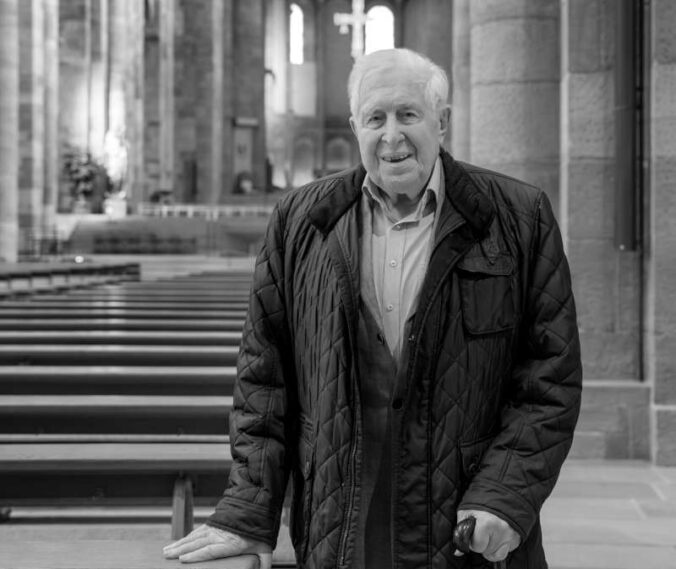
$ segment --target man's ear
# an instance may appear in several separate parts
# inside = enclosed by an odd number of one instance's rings
[[[440,140],[443,140],[449,128],[451,115],[451,106],[447,104],[442,107],[439,111],[439,136]]]
[[[355,118],[352,116],[350,116],[349,121],[349,122],[351,129],[355,136],[357,136],[357,126]]]

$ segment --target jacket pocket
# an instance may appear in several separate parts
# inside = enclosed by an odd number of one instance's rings
[[[463,321],[466,331],[474,335],[489,334],[503,331],[513,328],[515,324],[515,311],[512,284],[512,274],[514,270],[514,261],[509,255],[499,255],[494,258],[479,257],[463,258],[458,265],[458,271]]]
[[[491,434],[474,441],[466,443],[461,443],[460,448],[462,471],[464,482],[468,485],[479,470],[484,455],[494,438],[495,434]]]

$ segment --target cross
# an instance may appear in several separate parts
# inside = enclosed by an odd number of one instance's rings
[[[348,34],[350,24],[353,28],[351,47],[351,55],[355,60],[364,53],[364,30],[367,18],[364,9],[364,0],[352,0],[352,13],[334,13],[334,25],[339,26],[339,30],[341,34]]]

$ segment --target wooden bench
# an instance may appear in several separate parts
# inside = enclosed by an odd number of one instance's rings
[[[220,320],[216,319],[202,319],[186,318],[178,319],[119,318],[115,317],[107,318],[96,317],[88,318],[84,317],[64,318],[55,317],[46,319],[37,316],[20,318],[4,317],[0,314],[0,330],[26,330],[30,331],[45,330],[84,330],[101,331],[112,330],[156,330],[235,331],[241,332],[244,322],[244,318]]]
[[[246,316],[246,310],[207,310],[197,311],[186,308],[182,310],[150,309],[144,308],[130,308],[125,308],[47,308],[40,310],[39,316],[44,319],[51,318],[132,318],[155,319],[188,319],[233,320],[244,320]],[[3,303],[0,303],[0,319],[7,318],[20,319],[25,316],[25,310],[14,308],[3,308]]]
[[[191,311],[220,310],[246,310],[247,306],[245,302],[237,301],[207,301],[187,303],[178,302],[164,302],[157,300],[148,303],[142,302],[133,302],[109,300],[76,300],[72,299],[64,300],[51,300],[33,299],[29,301],[5,301],[0,304],[0,309],[19,309],[29,313],[33,311],[40,311],[46,309],[96,309],[100,308],[111,309],[123,309],[131,310],[135,309],[146,310],[150,308],[161,310]]]
[[[149,474],[153,476],[163,474],[174,478],[172,505],[172,539],[178,539],[193,529],[193,477],[203,473],[211,473],[226,481],[232,460],[228,444],[221,442],[83,442],[78,440],[74,442],[42,442],[38,443],[10,442],[0,443],[0,479],[5,480],[15,475],[32,482],[31,487],[42,480],[44,484],[54,483],[60,474],[70,478],[83,474],[94,474],[98,477],[118,474],[129,475]],[[16,492],[10,498],[0,499],[0,504],[10,507],[23,502]]]
[[[229,415],[233,402],[231,396],[199,395],[74,395],[38,395],[0,395],[0,440],[8,440],[6,435],[24,433],[39,435],[64,433],[73,434],[165,434],[184,435],[218,433],[227,434]]]
[[[150,291],[140,290],[136,291],[124,290],[107,290],[96,287],[92,289],[78,289],[59,294],[41,294],[38,299],[42,301],[60,300],[65,302],[85,300],[99,301],[104,300],[151,303],[158,302],[179,302],[189,304],[204,302],[239,302],[248,303],[249,293],[232,291],[227,292],[211,291],[200,291],[199,296],[187,291]]]
[[[81,394],[174,395],[231,395],[236,376],[236,368],[232,366],[53,366],[20,366],[0,366],[0,393],[9,395],[34,394]]]
[[[112,264],[76,263],[0,263],[0,297],[10,297],[47,291],[57,291],[84,286],[133,280],[138,281],[140,274],[140,267],[138,263],[116,263]]]
[[[224,282],[221,275],[205,279],[186,279],[179,283],[133,283],[97,289],[96,296],[107,300],[106,294],[133,296],[135,303],[120,296],[122,308],[98,309],[90,291],[54,295],[62,298],[33,299],[24,303],[0,303],[0,394],[0,440],[0,505],[55,503],[149,503],[172,499],[172,535],[179,538],[192,528],[194,500],[221,495],[231,463],[227,434],[235,367],[245,310],[222,310]],[[242,276],[228,295],[244,308],[250,276]],[[62,309],[49,307],[67,296]],[[162,303],[153,295],[164,295],[172,301]]]
[[[153,330],[122,331],[118,330],[102,331],[98,330],[92,331],[82,330],[78,331],[52,330],[28,330],[6,331],[0,330],[0,344],[76,344],[80,345],[103,344],[128,345],[161,345],[170,346],[201,345],[236,346],[240,344],[241,333],[233,331],[195,331],[191,330],[181,331]]]
[[[40,540],[17,540],[0,542],[0,558],[5,566],[14,569],[184,569],[259,569],[259,561],[257,556],[251,555],[194,563],[187,565],[181,563],[177,560],[167,560],[162,557],[162,549],[168,542],[159,540],[130,540],[116,539],[82,540],[67,539],[50,541]],[[273,558],[273,568],[292,568],[296,565],[290,551]]]
[[[2,344],[0,348],[0,365],[72,365],[74,361],[81,365],[138,365],[217,366],[235,366],[239,350],[238,346],[184,346],[179,350],[174,346],[152,345],[72,345],[45,344],[39,345],[14,344]]]

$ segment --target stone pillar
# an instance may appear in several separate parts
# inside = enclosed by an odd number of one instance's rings
[[[27,0],[19,3],[19,48],[20,52],[19,139],[20,166],[19,171],[19,212],[20,246],[24,253],[35,255],[39,253],[38,245],[41,235],[44,176],[44,135],[45,123],[44,60],[45,43],[44,28],[44,9],[42,0]]]
[[[225,8],[223,2],[213,2],[211,7],[212,67],[211,141],[210,148],[211,163],[209,191],[206,197],[205,204],[214,205],[219,203],[222,190],[224,166],[219,154],[224,142],[224,92],[225,88],[224,77],[224,46],[225,40],[223,30]]]
[[[1,87],[0,92],[0,262],[13,262],[17,261],[18,243],[18,209],[19,129],[19,40],[18,36],[19,24],[18,0],[3,0],[0,4],[0,83]]]
[[[59,104],[59,0],[44,0],[44,73],[45,89],[44,112],[44,180],[42,231],[43,235],[50,236],[56,236],[56,213],[60,172],[58,126]]]
[[[453,47],[455,42],[449,41],[452,35],[454,11],[454,3],[447,0],[416,0],[405,5],[402,18],[404,47],[412,49],[427,56],[444,69],[450,81],[452,81],[454,61]],[[443,143],[445,148],[450,149],[451,133],[449,130]]]
[[[127,133],[126,137],[127,159],[127,199],[133,211],[140,202],[149,200],[145,190],[144,135],[144,93],[145,89],[144,40],[145,22],[144,3],[135,1],[127,1],[127,15],[128,21],[133,23],[129,28],[129,47],[127,51],[127,80],[128,88],[126,92],[127,102]]]
[[[102,80],[104,76],[102,66],[98,30],[94,28],[100,17],[99,0],[65,0],[58,3],[59,16],[59,73],[58,128],[60,160],[63,160],[65,153],[92,153],[98,158],[103,144],[103,125],[105,117]],[[72,183],[61,171],[58,205],[58,211],[71,212],[82,204],[75,204]],[[100,100],[95,100],[97,94]]]
[[[561,218],[565,233],[574,280],[581,332],[586,379],[638,379],[640,375],[640,260],[637,252],[619,252],[614,248],[615,168],[614,77],[616,66],[614,55],[614,29],[618,3],[599,0],[567,0],[564,64],[562,82],[562,151]]]
[[[143,31],[144,23],[143,4],[128,0],[107,0],[108,16],[106,90],[106,135],[105,148],[106,164],[116,190],[123,194],[128,202],[135,204],[143,199],[142,179],[143,133],[142,113],[143,109],[142,91],[143,87]]]
[[[265,39],[265,0],[260,0],[234,1],[233,15],[235,26],[233,30],[235,55],[234,66],[237,85],[235,92],[235,123],[233,143],[236,150],[233,160],[235,172],[249,169],[253,175],[255,185],[260,188],[264,186],[266,176],[265,117],[264,95],[265,91],[264,75],[265,53],[264,47]]]
[[[648,364],[648,379],[653,383],[654,395],[654,457],[659,465],[676,465],[676,358],[676,249],[676,193],[673,188],[676,176],[676,67],[676,5],[670,0],[657,0],[652,3],[651,105],[651,154],[650,158],[651,186],[649,205],[649,218],[650,242],[646,257],[647,281],[646,336],[646,360]]]
[[[465,160],[470,160],[471,108],[470,31],[470,0],[453,0],[453,61],[451,87],[452,91],[451,140],[451,151],[456,159]]]
[[[320,173],[324,175],[326,171],[326,128],[327,124],[326,117],[326,68],[323,64],[326,57],[326,29],[324,24],[327,20],[325,0],[320,0],[316,6],[314,24],[316,32],[316,40],[317,84],[316,93],[317,101],[316,105],[317,113],[317,138],[319,145],[317,156],[317,166]],[[286,128],[287,142],[286,140],[287,154],[284,171],[286,171],[284,187],[291,185],[291,169],[293,146],[293,132]],[[290,106],[290,97],[287,97],[285,110],[288,114]],[[288,37],[288,14],[286,20],[286,28]],[[285,63],[290,66],[287,55]],[[291,122],[292,118],[288,115],[287,120]],[[286,80],[290,75],[287,69]],[[344,94],[347,98],[347,88]]]
[[[175,99],[174,94],[175,82],[174,78],[175,66],[175,26],[176,0],[165,0],[158,2],[159,16],[159,87],[158,91],[159,103],[159,189],[166,192],[175,192]]]
[[[555,207],[558,201],[559,169],[559,88],[560,72],[559,49],[559,0],[471,0],[470,4],[471,50],[471,160],[475,163],[523,179],[540,187],[548,193]]]
[[[235,83],[235,44],[234,31],[236,24],[233,2],[225,2],[221,31],[223,40],[222,47],[223,52],[222,61],[222,69],[224,86],[223,97],[222,135],[223,141],[220,151],[220,158],[224,168],[220,187],[219,198],[220,203],[227,201],[227,196],[231,194],[234,183],[233,161],[234,151],[233,147],[234,133],[235,101],[235,90],[227,87]]]
[[[185,202],[207,205],[212,203],[213,165],[215,161],[214,134],[220,137],[222,123],[215,127],[214,120],[222,113],[222,109],[216,109],[215,96],[219,96],[219,92],[215,90],[214,47],[222,42],[222,38],[215,40],[214,34],[221,32],[214,22],[214,16],[222,17],[224,6],[217,6],[210,0],[184,0],[180,3],[183,23],[183,37],[177,40],[177,69],[181,68],[181,75],[177,77],[179,97],[176,102],[177,122],[181,140],[177,140],[177,146],[181,154],[180,165],[182,172]],[[191,139],[191,144],[187,146],[185,138]],[[191,136],[185,137],[187,132],[195,133]],[[222,50],[218,57],[222,58]],[[216,181],[219,187],[221,181]]]
[[[615,177],[616,170],[615,77],[619,66],[626,63],[615,59],[615,29],[620,3],[601,0],[563,0],[562,6],[561,149],[560,220],[571,268],[578,312],[585,382],[583,393],[583,423],[588,431],[614,431],[606,439],[600,456],[610,458],[649,458],[648,390],[641,383],[641,253],[636,251],[619,251],[614,244],[614,214],[617,203]],[[575,441],[581,444],[586,439],[581,427]],[[610,428],[608,419],[614,415],[619,426]]]

